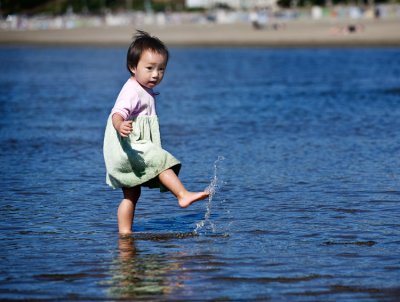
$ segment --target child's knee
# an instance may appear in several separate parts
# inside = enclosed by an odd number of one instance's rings
[[[135,203],[137,202],[141,194],[141,191],[140,186],[136,186],[138,187],[128,188],[123,188],[124,199],[127,199]]]

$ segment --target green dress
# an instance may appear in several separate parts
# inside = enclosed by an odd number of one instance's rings
[[[160,188],[161,191],[168,191],[159,181],[158,175],[171,167],[178,176],[181,164],[175,157],[162,148],[161,143],[158,119],[157,115],[155,115],[154,96],[151,92],[134,83],[128,81],[124,86],[115,105],[113,110],[108,119],[105,133],[103,150],[106,168],[107,172],[106,179],[107,184],[113,188],[143,186],[151,188]],[[116,112],[121,112],[123,116],[125,108],[127,113],[129,120],[133,120],[133,130],[128,137],[122,137],[114,127],[112,123],[112,115]],[[121,102],[121,95],[126,96],[127,91],[133,93],[133,97],[123,97]],[[114,109],[119,106],[121,109]],[[150,113],[145,111],[150,109]]]

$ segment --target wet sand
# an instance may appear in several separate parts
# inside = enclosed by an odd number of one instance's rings
[[[0,30],[0,45],[55,45],[123,46],[127,46],[136,28],[143,29],[160,38],[169,46],[258,46],[281,47],[331,46],[344,47],[371,46],[375,47],[384,46],[400,46],[400,20],[383,20],[335,21],[315,21],[295,20],[284,23],[285,27],[277,30],[268,27],[257,31],[249,24],[240,23],[236,24],[199,24],[154,26],[135,26],[93,27],[69,29],[39,30],[26,30],[22,31],[10,30]],[[362,29],[352,33],[337,33],[338,28],[344,28],[350,25],[359,25]]]

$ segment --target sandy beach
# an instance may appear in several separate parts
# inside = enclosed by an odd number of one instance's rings
[[[119,46],[128,44],[137,27],[159,37],[170,46],[252,46],[285,47],[331,46],[344,47],[370,46],[374,47],[385,46],[400,46],[400,20],[395,19],[387,20],[329,21],[293,20],[280,24],[284,27],[279,29],[266,28],[258,30],[252,28],[251,24],[242,23],[226,24],[196,24],[153,26],[131,26],[85,27],[70,29],[36,30],[0,30],[0,45],[56,45]],[[350,32],[346,30],[350,26],[356,26],[355,32]]]

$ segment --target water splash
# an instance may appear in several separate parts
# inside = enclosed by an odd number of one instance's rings
[[[209,185],[206,189],[210,194],[208,198],[208,201],[206,205],[206,212],[203,220],[197,223],[196,226],[195,230],[193,231],[195,234],[199,234],[201,232],[205,232],[210,231],[213,233],[217,232],[216,231],[216,227],[214,223],[210,220],[212,205],[213,198],[217,191],[220,187],[222,182],[218,179],[218,164],[225,159],[223,156],[218,156],[217,160],[214,163],[214,175]]]

